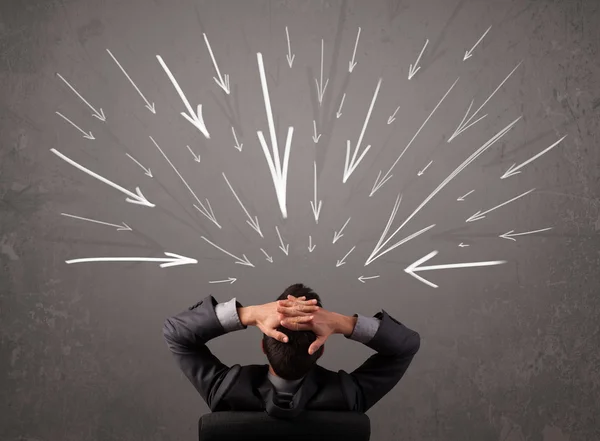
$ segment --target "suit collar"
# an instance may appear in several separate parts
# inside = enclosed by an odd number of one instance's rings
[[[258,388],[258,391],[262,398],[265,405],[266,412],[271,416],[284,419],[296,418],[305,408],[307,403],[314,395],[318,389],[316,378],[316,369],[313,367],[305,377],[303,382],[294,395],[291,401],[289,408],[280,406],[277,399],[277,390],[266,375],[264,380]]]

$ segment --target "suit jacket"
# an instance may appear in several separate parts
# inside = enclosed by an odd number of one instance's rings
[[[163,328],[163,335],[180,368],[202,397],[212,411],[267,411],[270,415],[281,418],[293,418],[303,410],[344,410],[364,413],[392,389],[403,376],[420,346],[420,335],[383,311],[374,316],[381,320],[379,328],[367,346],[377,352],[351,373],[342,370],[335,372],[316,365],[305,377],[300,387],[293,397],[289,408],[279,405],[276,392],[268,377],[268,365],[225,366],[208,348],[206,343],[226,332],[218,319],[215,310],[217,302],[211,295],[182,312],[165,320]]]

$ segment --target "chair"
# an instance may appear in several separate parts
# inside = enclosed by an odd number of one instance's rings
[[[199,441],[267,441],[271,440],[284,441],[330,441],[334,440],[353,441],[368,441],[370,437],[370,420],[366,414],[344,411],[305,411],[293,420],[278,419],[270,416],[265,412],[248,412],[222,411],[203,415],[199,421]]]

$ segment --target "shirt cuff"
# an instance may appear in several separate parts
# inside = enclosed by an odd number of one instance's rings
[[[237,309],[237,304],[235,296],[233,299],[229,301],[224,303],[220,303],[215,306],[215,311],[218,319],[220,323],[226,332],[230,332],[245,329],[246,327],[241,323]]]
[[[357,319],[354,329],[352,333],[348,338],[362,343],[364,344],[368,344],[378,331],[380,324],[381,320],[375,317],[368,317],[358,314],[353,315],[358,318]]]

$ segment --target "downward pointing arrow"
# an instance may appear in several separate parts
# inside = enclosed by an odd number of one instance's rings
[[[254,265],[249,261],[247,257],[243,253],[243,259],[240,258],[232,254],[220,247],[215,244],[202,235],[201,238],[216,248],[228,255],[236,259],[236,264],[239,264],[247,266],[254,267]]]
[[[434,161],[431,161],[425,166],[426,167],[418,172],[418,176],[422,176],[423,174],[426,170],[432,163]]]
[[[95,138],[92,133],[90,130],[90,132],[86,132],[79,127],[66,117],[59,112],[57,111],[55,112],[79,131],[83,133],[83,137],[90,140],[94,140]]]
[[[316,121],[314,119],[313,121],[314,133],[312,138],[315,144],[318,143],[319,140],[321,136],[321,134],[317,135]]]
[[[483,39],[487,33],[488,33],[492,26],[490,26],[481,37],[470,50],[466,51],[464,56],[463,61],[465,61],[471,57],[472,56],[472,52],[475,48]]]
[[[476,190],[471,190],[471,191],[464,195],[464,196],[457,198],[457,201],[464,201],[467,196],[475,191]]]
[[[394,112],[388,119],[387,123],[388,125],[392,123],[395,119],[395,116],[398,111],[400,107],[399,105]]]
[[[359,26],[354,49],[352,59],[349,63],[349,71],[351,74],[353,70],[357,63],[355,61],[356,52],[359,39],[361,30],[361,29]]]
[[[130,82],[145,102],[147,106],[144,106],[154,114],[156,114],[155,105],[154,103],[150,103],[142,93],[138,87],[131,78],[119,62],[114,56],[109,49],[106,49],[109,54],[113,59]]]
[[[261,251],[265,254],[266,258],[266,260],[270,262],[271,263],[273,263],[273,258],[267,254],[267,253],[264,249],[260,248]]]
[[[567,134],[560,139],[556,142],[541,152],[519,165],[515,167],[516,164],[514,164],[502,175],[501,180],[515,175],[521,173],[520,169],[526,165],[530,163],[544,154],[553,148],[565,139]]]
[[[238,140],[235,132],[234,127],[232,127],[232,131],[235,142],[235,146],[233,146],[241,152],[243,147],[243,142],[241,145]]]
[[[145,175],[150,176],[148,177],[153,177],[153,176],[150,169],[145,168],[144,166],[127,153],[126,155],[131,159],[139,166],[145,171]]]
[[[411,80],[414,76],[420,69],[420,67],[417,67],[418,64],[424,51],[428,44],[429,39],[427,39],[413,67],[413,64],[410,65],[409,71],[408,80]]]
[[[315,202],[311,201],[310,202],[315,220],[315,221],[318,225],[318,221],[322,205],[322,201],[317,201],[317,178],[316,161],[314,161],[314,201]]]
[[[277,235],[278,235],[280,242],[281,245],[279,247],[286,255],[287,257],[289,250],[289,244],[286,244],[284,247],[283,241],[277,226],[276,227]]]
[[[351,218],[349,217],[342,227],[339,232],[334,232],[333,244],[335,244],[337,240],[338,240],[343,236],[342,232],[345,228],[349,222]]]
[[[317,89],[317,90],[319,105],[321,105],[323,100],[323,98],[326,88],[328,84],[328,78],[325,83],[324,85],[323,82],[323,59],[324,45],[324,41],[322,38],[321,51],[321,60],[320,79],[320,83],[316,78],[315,81]]]
[[[63,76],[58,73],[55,74],[75,93],[93,112],[92,115],[102,121],[106,121],[106,118],[102,109],[101,107],[99,111],[94,108],[88,101],[84,99],[78,91],[69,83],[67,81]]]
[[[235,192],[233,188],[229,182],[224,172],[222,174],[225,180],[236,199],[244,211],[249,220],[246,221],[260,236],[264,238],[264,237],[260,229],[259,222],[258,224],[258,219],[255,215],[255,218],[253,220],[252,218],[239,198]]]
[[[338,111],[336,113],[336,118],[338,119],[340,118],[342,114],[341,112],[344,101],[346,94],[344,93],[342,97]]]
[[[286,31],[287,41],[288,49],[288,53],[286,57],[288,62],[289,67],[292,68],[292,65],[295,57],[295,53],[294,55],[291,54],[291,50],[290,39],[288,30],[287,25],[285,29]]]
[[[341,265],[345,264],[345,260],[348,256],[356,247],[357,246],[353,246],[351,250],[347,253],[346,254],[342,259],[337,261],[336,266],[336,267],[343,266]]]
[[[308,248],[309,252],[313,253],[311,252],[314,250],[315,246],[316,245],[312,245],[312,238],[309,234],[309,244]]]
[[[209,42],[207,37],[205,33],[203,33],[204,39],[211,57],[212,61],[218,76],[218,80],[215,76],[213,78],[217,84],[224,90],[226,94],[230,94],[230,90],[229,75],[225,74],[223,79],[222,77],[217,63],[213,53]]]
[[[201,162],[201,157],[200,155],[196,155],[190,147],[191,146],[187,145],[187,148],[190,152],[194,158],[194,162],[195,161],[199,163]]]

